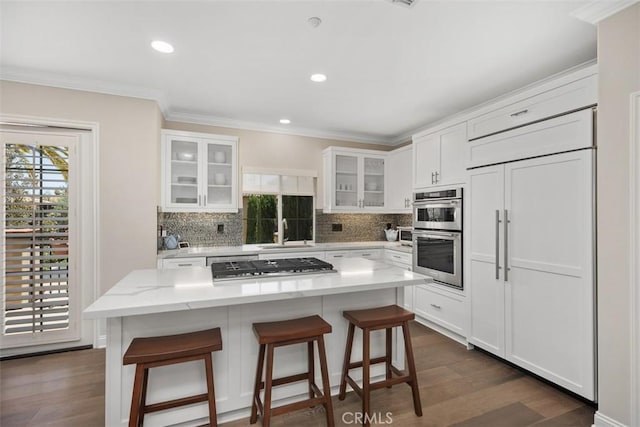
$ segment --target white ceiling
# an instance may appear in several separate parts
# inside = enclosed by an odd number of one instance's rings
[[[385,0],[283,1],[4,1],[0,1],[0,78],[158,99],[166,118],[246,128],[273,130],[370,142],[399,143],[425,125],[596,57],[596,28],[569,15],[585,3],[580,1],[418,1],[410,8]],[[175,53],[167,55],[152,51],[148,43],[159,38],[175,45]],[[321,84],[310,82],[310,73],[327,73],[328,80]],[[306,21],[311,16],[321,17],[322,25],[313,29]],[[279,125],[279,118],[290,118],[291,125]]]

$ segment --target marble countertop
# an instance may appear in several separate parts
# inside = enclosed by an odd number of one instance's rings
[[[362,291],[431,283],[432,278],[383,263],[361,258],[347,258],[332,262],[337,273],[331,273],[246,279],[227,281],[213,282],[209,267],[195,267],[175,269],[153,269],[132,271],[113,287],[82,312],[85,318],[107,318],[224,306]]]
[[[171,250],[166,250],[158,252],[158,259],[166,259],[190,257],[224,256],[247,255],[256,255],[262,253],[297,252],[327,251],[334,250],[375,249],[389,249],[407,253],[412,253],[412,247],[402,245],[398,242],[376,241],[369,242],[348,242],[326,243],[311,243],[302,247],[296,244],[288,245],[283,245],[266,249],[261,245],[224,246],[218,247],[196,247]]]

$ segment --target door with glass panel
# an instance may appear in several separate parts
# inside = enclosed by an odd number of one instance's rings
[[[68,135],[43,134],[2,131],[0,135],[2,139],[2,151],[3,181],[1,188],[2,236],[2,287],[3,297],[2,320],[2,348],[70,341],[80,339],[80,289],[77,278],[77,224],[75,216],[79,191],[77,157],[77,137]]]
[[[384,187],[385,181],[384,177],[385,173],[385,159],[381,157],[369,157],[365,156],[363,159],[363,186],[362,207],[367,209],[376,208],[384,208],[384,197],[385,189]]]
[[[199,167],[200,149],[200,145],[197,139],[186,136],[171,138],[167,146],[167,152],[169,173],[166,174],[167,183],[165,188],[168,189],[168,205],[178,207],[198,207],[202,202],[202,196],[199,189],[201,172]]]
[[[335,197],[335,206],[337,209],[352,208],[360,208],[358,169],[359,171],[359,156],[351,155],[335,154],[335,187],[334,191]]]

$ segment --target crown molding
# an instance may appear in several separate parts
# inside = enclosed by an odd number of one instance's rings
[[[70,89],[113,95],[131,97],[156,101],[163,115],[166,120],[231,128],[302,136],[379,145],[396,145],[395,140],[354,132],[334,132],[309,128],[295,127],[274,126],[263,123],[175,111],[171,111],[166,91],[135,85],[119,84],[112,82],[82,78],[75,76],[58,74],[11,66],[3,66],[0,70],[0,80]]]
[[[336,132],[320,130],[309,128],[285,126],[274,126],[259,122],[246,121],[212,116],[201,114],[180,112],[176,111],[165,114],[165,120],[170,121],[215,126],[236,129],[266,132],[326,139],[381,145],[395,145],[395,141],[353,132]]]
[[[640,0],[614,0],[610,1],[602,0],[595,0],[573,11],[570,15],[578,19],[591,24],[596,25],[601,21],[618,12],[638,2]]]
[[[168,108],[165,91],[136,85],[130,85],[92,79],[83,78],[76,76],[53,73],[11,66],[3,66],[0,70],[0,80],[12,81],[14,82],[47,86],[113,95],[130,97],[155,101],[158,103],[160,110],[164,113]]]

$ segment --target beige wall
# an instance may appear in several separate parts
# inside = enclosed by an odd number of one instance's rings
[[[598,375],[599,407],[598,412],[625,425],[631,424],[630,379],[630,330],[629,243],[630,231],[628,226],[630,207],[628,201],[629,189],[630,93],[640,90],[640,3],[601,22],[598,27],[599,98],[598,115],[598,276]]]
[[[156,263],[156,213],[159,196],[159,131],[161,124],[161,115],[156,103],[152,101],[42,86],[0,81],[0,114],[19,115],[73,121],[95,122],[99,123],[99,155],[100,253],[100,295],[106,291],[131,270],[154,267]]]
[[[322,150],[330,146],[337,146],[383,150],[388,151],[395,147],[347,142],[325,139],[257,131],[244,130],[167,121],[163,125],[165,129],[192,131],[235,136],[239,137],[239,167],[247,166],[271,168],[307,169],[318,171],[318,183],[317,196],[318,206],[321,206],[324,193],[322,175]]]

